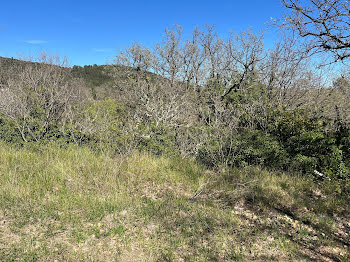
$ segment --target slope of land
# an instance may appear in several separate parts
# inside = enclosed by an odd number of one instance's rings
[[[349,243],[350,217],[348,205],[350,196],[338,193],[336,186],[325,181],[316,183],[308,178],[264,171],[253,167],[237,169],[209,171],[191,161],[178,158],[155,158],[147,154],[134,154],[128,157],[112,157],[94,152],[84,147],[69,146],[64,149],[54,145],[17,148],[0,143],[0,261],[7,261],[350,261]]]
[[[129,81],[128,77],[131,72],[134,72],[138,70],[130,67],[118,65],[98,65],[93,65],[78,66],[68,67],[60,67],[66,69],[67,73],[71,73],[72,76],[76,78],[80,78],[84,80],[86,87],[92,88],[103,87],[110,87]],[[44,66],[45,63],[35,62],[23,60],[13,58],[1,57],[0,55],[0,85],[1,83],[2,77],[15,77],[18,70],[22,70],[24,66],[33,65],[40,67]],[[156,75],[148,72],[145,73],[151,76],[156,77]],[[58,66],[54,64],[50,66]]]

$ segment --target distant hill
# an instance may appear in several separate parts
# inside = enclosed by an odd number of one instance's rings
[[[89,86],[99,86],[107,84],[112,81],[112,77],[107,67],[113,67],[112,65],[110,66],[105,65],[99,66],[95,65],[91,66],[92,65],[87,65],[83,67],[80,66],[66,67],[67,73],[71,72],[74,77],[80,77],[84,79]],[[2,76],[2,80],[4,77],[8,77],[16,72],[16,70],[20,70],[24,66],[30,64],[35,65],[42,66],[43,64],[37,62],[25,61],[13,58],[0,57],[0,64]]]
[[[98,65],[91,65],[79,66],[75,65],[72,67],[65,67],[68,73],[72,73],[72,77],[82,78],[85,82],[87,87],[91,88],[94,87],[109,86],[113,86],[117,83],[123,83],[128,80],[130,73],[134,73],[138,71],[138,70],[130,67],[117,65]],[[0,57],[0,85],[4,83],[7,78],[16,73],[16,70],[20,70],[26,65],[30,64],[34,64],[38,66],[43,66],[43,64],[36,62],[26,61],[13,58]],[[146,73],[154,77],[156,76],[155,74],[148,72]]]
[[[20,71],[24,69],[24,67],[30,65],[40,67],[47,66],[49,66],[42,63],[35,62],[22,60],[17,59],[13,58],[0,57],[0,85],[5,85],[8,79],[12,78],[16,78],[16,74],[20,72]],[[61,67],[61,68],[66,70],[68,75],[69,71],[70,73],[71,68],[69,68]]]
[[[76,66],[76,65],[72,67],[71,71],[73,75],[73,76],[83,78],[89,86],[95,86],[93,87],[103,86],[111,84],[112,81],[113,83],[112,70],[113,65],[94,65]]]

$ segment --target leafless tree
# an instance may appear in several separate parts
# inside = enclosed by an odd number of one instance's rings
[[[172,87],[174,86],[175,82],[181,79],[180,77],[181,69],[184,65],[184,61],[183,54],[181,49],[182,45],[182,36],[183,28],[177,24],[176,26],[170,29],[166,29],[164,38],[163,42],[160,43],[155,46],[155,50],[154,54],[157,59],[157,62],[154,67],[154,71],[159,74],[165,77],[169,78]]]
[[[191,38],[187,39],[182,49],[183,55],[182,54],[183,60],[183,66],[182,73],[183,77],[182,81],[187,84],[187,88],[193,87],[193,90],[198,90],[200,85],[204,84],[203,80],[206,73],[203,67],[206,59],[206,53],[204,49],[201,44],[201,37],[202,33],[198,27],[192,32]]]
[[[282,32],[279,41],[270,49],[265,49],[263,42],[264,35],[250,30],[239,33],[232,33],[226,38],[219,37],[212,25],[202,28],[196,28],[187,39],[182,39],[182,27],[177,27],[167,30],[163,40],[152,49],[135,44],[120,53],[116,60],[118,66],[132,66],[126,70],[128,77],[123,83],[116,81],[116,99],[129,106],[128,114],[132,124],[126,130],[130,133],[138,132],[138,126],[150,127],[149,123],[159,126],[165,126],[171,130],[182,153],[186,155],[197,155],[200,148],[211,149],[210,144],[213,140],[221,150],[211,157],[220,159],[216,162],[225,163],[228,151],[234,152],[235,135],[244,130],[253,129],[267,130],[269,124],[268,116],[271,111],[281,107],[290,110],[307,106],[322,109],[329,100],[323,72],[313,69],[311,61],[303,49],[302,44],[295,35]],[[140,136],[151,137],[153,131],[146,128]],[[206,153],[211,154],[210,150]]]
[[[286,16],[283,23],[289,25],[292,29],[297,31],[301,37],[309,38],[309,41],[308,51],[312,53],[327,53],[332,55],[332,62],[342,61],[350,57],[350,5],[349,1],[343,0],[283,0],[284,6],[290,10],[290,15]]]
[[[255,34],[248,30],[236,35],[234,35],[227,41],[226,46],[225,54],[228,59],[225,63],[222,71],[227,77],[227,81],[229,84],[229,86],[222,95],[222,99],[234,90],[238,91],[239,89],[244,88],[245,81],[249,80],[251,85],[255,85],[251,81],[258,80],[258,78],[254,79],[258,71],[258,67],[261,62],[263,58],[263,34]]]
[[[119,65],[127,66],[130,67],[135,68],[139,71],[147,71],[151,70],[154,65],[154,58],[152,53],[148,48],[144,47],[139,44],[135,42],[129,47],[125,48],[125,50],[121,51],[119,55],[115,60],[115,62]]]
[[[74,101],[79,100],[81,90],[76,82],[69,77],[69,68],[64,67],[67,62],[64,58],[62,61],[59,57],[49,56],[43,52],[40,57],[34,62],[20,63],[18,67],[14,66],[10,69],[14,72],[6,72],[13,77],[6,79],[5,86],[1,92],[0,103],[0,112],[6,117],[14,121],[24,141],[33,140],[38,141],[50,131],[50,126],[54,125],[58,128],[64,129],[66,120],[73,114],[72,106]]]

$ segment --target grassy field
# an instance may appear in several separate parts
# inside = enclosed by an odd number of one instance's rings
[[[19,149],[0,143],[0,261],[350,261],[350,223],[349,196],[342,194],[337,186],[328,182],[316,183],[306,178],[279,173],[273,173],[251,167],[238,170],[207,170],[191,161],[178,158],[155,158],[146,154],[137,154],[127,157],[113,157],[95,153],[88,149],[73,146],[63,149],[54,145]]]

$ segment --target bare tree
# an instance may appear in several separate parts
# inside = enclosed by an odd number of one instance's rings
[[[228,161],[226,157],[234,151],[235,135],[245,130],[256,129],[268,131],[269,125],[269,115],[275,108],[284,108],[291,110],[306,106],[322,108],[327,95],[323,74],[318,71],[313,71],[308,57],[303,50],[298,38],[290,34],[282,34],[279,42],[271,49],[265,49],[263,43],[263,33],[256,34],[251,30],[231,34],[226,38],[219,37],[213,26],[197,27],[187,39],[182,39],[182,27],[176,27],[166,31],[164,39],[153,50],[134,44],[119,54],[116,60],[118,65],[132,66],[127,71],[128,79],[122,83],[118,80],[116,99],[129,106],[128,119],[132,119],[132,125],[126,128],[127,133],[137,133],[138,126],[143,126],[141,137],[152,137],[152,126],[165,127],[171,130],[182,153],[186,155],[198,155],[200,148],[207,148],[209,156],[212,141],[219,146],[220,152],[214,152],[213,158],[220,157],[219,162],[224,163]]]
[[[166,29],[164,38],[163,42],[156,45],[155,48],[155,57],[157,58],[157,62],[154,67],[154,71],[159,74],[170,79],[171,87],[174,87],[175,82],[181,79],[180,77],[181,69],[183,66],[184,60],[181,48],[182,46],[182,36],[183,28],[177,24],[176,26],[170,29]]]
[[[72,107],[74,101],[78,101],[80,94],[80,90],[77,84],[69,75],[70,69],[65,66],[67,62],[64,58],[62,61],[59,57],[49,56],[44,53],[34,62],[21,63],[17,66],[11,68],[12,72],[7,72],[11,77],[7,78],[5,85],[7,87],[2,89],[0,100],[0,112],[6,117],[14,121],[24,141],[34,140],[38,141],[50,132],[51,127],[64,129],[66,121],[73,112]]]
[[[309,41],[308,51],[312,53],[327,53],[332,55],[332,62],[342,61],[350,57],[350,5],[349,1],[343,0],[283,0],[283,5],[291,11],[289,16],[286,16],[284,23],[285,23],[298,32],[301,37],[309,38]]]
[[[130,67],[135,68],[139,71],[146,71],[151,70],[154,65],[154,58],[152,53],[148,48],[144,47],[137,43],[133,43],[130,47],[125,48],[125,50],[121,51],[119,55],[115,60],[116,64]]]
[[[222,95],[222,99],[229,94],[234,90],[238,90],[244,87],[244,83],[248,80],[258,80],[258,78],[254,79],[258,69],[259,65],[263,58],[263,34],[255,34],[248,30],[236,35],[232,35],[230,39],[226,42],[226,52],[225,54],[228,59],[224,65],[223,72],[227,79],[229,86]],[[250,85],[254,84],[251,81]]]

